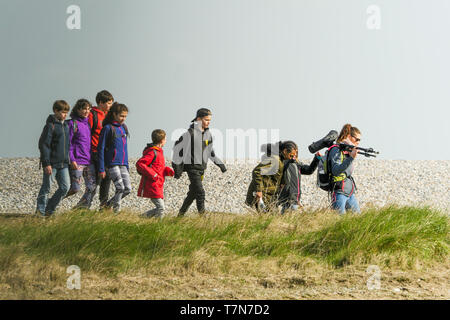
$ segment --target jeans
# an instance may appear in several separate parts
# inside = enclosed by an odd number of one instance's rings
[[[69,191],[69,195],[77,193],[81,188],[81,181],[83,177],[86,186],[84,194],[78,203],[74,208],[85,208],[89,209],[96,191],[96,174],[95,167],[92,163],[91,165],[78,165],[79,170],[70,170],[71,180],[71,187]]]
[[[159,199],[151,198],[152,203],[156,206],[155,208],[148,211],[144,214],[148,217],[158,217],[162,218],[164,215],[165,206],[164,205],[164,201],[163,199]]]
[[[333,195],[332,204],[332,208],[338,211],[339,211],[340,214],[345,214],[346,210],[350,210],[356,213],[360,213],[360,209],[359,204],[354,194],[353,194],[349,197],[343,194],[338,193],[334,193]]]
[[[38,195],[37,200],[37,207],[36,211],[43,215],[51,215],[55,212],[56,208],[68,191],[70,186],[69,168],[52,168],[52,174],[50,175],[43,173],[43,182]],[[58,188],[52,197],[48,200],[48,195],[50,191],[52,183],[56,178],[58,184]]]
[[[114,184],[116,189],[114,195],[107,203],[107,207],[112,207],[116,213],[120,211],[121,205],[121,200],[125,197],[130,194],[131,190],[131,185],[130,178],[128,170],[126,166],[114,166],[107,169],[107,173]]]
[[[286,203],[282,205],[281,211],[281,215],[283,215],[287,210],[296,211],[299,209],[299,205],[298,204],[294,204]]]

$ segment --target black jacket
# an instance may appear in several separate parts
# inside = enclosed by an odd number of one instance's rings
[[[174,149],[174,154],[172,164],[175,173],[175,177],[179,177],[185,171],[200,170],[204,171],[207,167],[207,162],[209,158],[225,173],[226,168],[222,161],[216,156],[212,144],[212,136],[208,128],[202,132],[200,128],[200,123],[194,122],[186,132],[175,142]]]
[[[46,124],[42,132],[39,140],[40,160],[43,166],[45,167],[50,165],[56,168],[67,168],[70,162],[69,157],[69,148],[70,144],[69,135],[69,129],[67,123],[59,121],[54,115],[50,115],[47,119]]]
[[[281,204],[288,202],[292,204],[300,202],[301,196],[301,175],[311,175],[316,169],[320,160],[315,156],[310,165],[305,165],[294,160],[286,160],[284,164],[284,168],[282,180],[283,189],[281,191],[278,199],[278,203]]]

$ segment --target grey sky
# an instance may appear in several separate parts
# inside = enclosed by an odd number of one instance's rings
[[[363,132],[361,146],[372,147],[382,152],[380,159],[450,159],[449,108],[450,43],[447,34],[450,29],[450,2],[445,0],[371,0],[309,0],[150,0],[117,1],[107,0],[60,0],[46,1],[0,0],[0,82],[2,104],[0,157],[38,156],[37,141],[54,99],[66,99],[72,106],[78,98],[86,97],[94,103],[96,93],[103,89],[109,90],[119,102],[124,103],[131,109],[127,121],[131,134],[129,149],[131,157],[139,156],[154,128],[162,128],[169,133],[178,128],[186,128],[198,107],[211,107],[214,115],[211,126],[225,133],[225,129],[280,129],[281,138],[295,140],[300,146],[301,158],[309,158],[308,145],[333,129],[339,130],[346,121],[356,126]],[[66,9],[71,3],[81,7],[81,30],[68,30],[66,26]],[[371,3],[381,8],[381,30],[369,30],[366,26],[368,15],[365,10]],[[168,156],[172,145],[170,141],[165,149]]]

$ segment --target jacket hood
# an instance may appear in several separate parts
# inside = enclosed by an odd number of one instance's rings
[[[89,119],[89,117],[83,118],[84,117],[75,116],[70,120],[75,120],[79,122],[88,123]]]
[[[192,123],[189,128],[197,129],[197,130],[201,131],[201,127],[200,129],[201,124],[200,123],[195,121],[195,122]],[[204,132],[208,131],[209,129],[210,128],[206,128],[205,130],[204,128]]]
[[[46,122],[47,124],[52,123],[59,122],[57,118],[54,116],[56,115],[50,114],[47,119]]]
[[[156,146],[156,145],[152,143],[148,143],[146,147],[145,147],[143,151],[143,155],[144,155],[149,152],[151,148],[153,148],[157,150],[161,150],[162,149]]]

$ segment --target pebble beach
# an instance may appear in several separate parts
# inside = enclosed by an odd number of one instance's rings
[[[449,213],[450,209],[450,160],[400,160],[356,159],[354,175],[358,190],[356,194],[362,210],[369,207],[382,207],[394,204],[402,206],[428,206]],[[30,214],[35,211],[36,199],[42,180],[42,170],[39,170],[39,160],[35,158],[0,158],[0,213],[17,213]],[[206,193],[206,210],[212,212],[226,212],[244,214],[252,212],[244,203],[245,198],[251,179],[251,173],[257,161],[247,161],[238,163],[227,163],[228,172],[222,174],[219,168],[210,162],[204,178],[204,186]],[[305,209],[325,209],[329,207],[329,202],[327,193],[316,186],[316,172],[311,176],[302,175],[302,204]],[[167,213],[174,216],[180,207],[188,190],[189,181],[185,172],[180,180],[176,180],[168,176],[165,185],[165,202]],[[136,173],[135,163],[137,159],[130,159],[130,172],[133,192],[122,201],[122,208],[139,214],[152,208],[151,200],[138,197],[137,192],[141,175]],[[58,212],[68,210],[74,206],[82,196],[83,188],[80,193],[63,200],[58,207]],[[97,209],[99,204],[97,193],[91,209]],[[188,212],[196,213],[195,201]],[[56,183],[52,187],[51,195],[56,189]],[[110,195],[114,193],[114,186],[111,186]],[[310,159],[302,161],[309,164]]]

